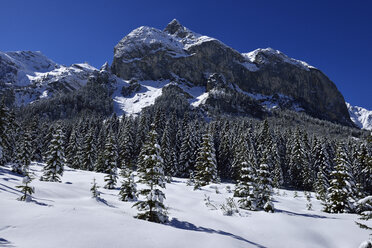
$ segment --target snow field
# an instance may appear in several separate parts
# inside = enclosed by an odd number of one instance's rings
[[[34,201],[28,203],[15,200],[21,195],[16,186],[21,184],[23,178],[10,172],[9,167],[0,167],[0,247],[25,247],[29,248],[58,247],[205,247],[336,247],[355,247],[368,238],[368,232],[358,228],[354,222],[358,217],[353,214],[329,214],[321,212],[322,206],[312,193],[313,210],[306,210],[306,199],[303,192],[298,192],[299,197],[293,199],[293,191],[279,189],[280,196],[274,195],[275,213],[255,212],[239,209],[239,213],[232,216],[225,216],[219,207],[233,194],[227,191],[226,186],[233,188],[232,184],[223,183],[206,186],[200,190],[194,191],[192,186],[186,186],[187,179],[174,178],[172,183],[166,185],[164,192],[166,196],[165,204],[168,208],[170,223],[165,225],[153,223],[133,218],[138,211],[132,207],[133,202],[123,202],[118,199],[120,183],[115,190],[102,189],[105,174],[71,169],[66,167],[61,183],[45,182],[39,181],[44,164],[32,163],[31,170],[35,175],[31,185],[35,188]],[[92,199],[90,189],[94,177],[97,181],[102,200],[98,201]],[[205,205],[205,196],[209,196],[212,204],[216,206],[217,211]]]

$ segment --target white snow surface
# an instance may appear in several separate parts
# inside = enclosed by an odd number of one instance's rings
[[[351,104],[346,102],[346,105],[348,109],[351,120],[359,127],[362,129],[371,130],[372,130],[372,111],[364,108],[363,107],[353,106]]]
[[[161,95],[163,87],[170,83],[168,79],[164,81],[143,81],[139,82],[141,86],[140,90],[127,97],[122,96],[120,92],[123,86],[127,86],[129,83],[125,83],[120,88],[120,83],[113,95],[114,107],[115,112],[120,115],[124,114],[127,115],[135,115],[140,113],[143,108],[153,105],[155,103],[155,99]]]
[[[321,211],[322,206],[312,193],[313,210],[306,210],[306,199],[303,192],[299,192],[299,197],[293,199],[293,191],[280,189],[280,196],[274,195],[275,213],[257,212],[242,210],[232,216],[224,216],[219,204],[225,203],[227,197],[233,197],[225,187],[234,185],[225,183],[206,186],[195,192],[191,186],[187,186],[185,179],[174,178],[172,183],[167,184],[164,191],[166,198],[164,203],[168,208],[170,224],[157,224],[133,218],[138,211],[132,207],[133,202],[123,202],[118,199],[119,185],[113,191],[102,188],[105,174],[71,169],[66,167],[61,183],[39,181],[42,172],[43,164],[33,163],[30,168],[35,178],[30,185],[36,188],[31,202],[23,202],[16,200],[21,194],[15,186],[22,184],[22,177],[11,173],[9,167],[0,167],[0,246],[7,247],[31,248],[86,247],[92,248],[111,247],[149,247],[156,248],[193,247],[197,248],[254,247],[300,247],[304,248],[331,247],[344,248],[357,247],[364,240],[368,239],[369,232],[359,228],[355,223],[358,215],[350,214],[328,214]],[[94,177],[97,181],[102,201],[92,200],[90,189]],[[204,200],[206,196],[210,198],[211,202],[217,209],[206,206]]]

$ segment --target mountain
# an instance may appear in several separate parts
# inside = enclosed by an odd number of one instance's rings
[[[126,80],[169,80],[173,82],[183,82],[195,86],[206,87],[211,76],[219,75],[224,84],[236,86],[243,92],[267,96],[282,95],[291,99],[308,114],[315,117],[348,125],[352,125],[344,99],[333,82],[319,70],[304,62],[292,59],[280,52],[271,48],[263,49],[258,49],[252,52],[242,54],[219,41],[213,38],[195,33],[180,24],[177,20],[172,20],[163,31],[150,27],[140,27],[134,30],[126,36],[115,46],[113,63],[111,68],[113,73]]]
[[[60,65],[49,59],[40,52],[23,51],[13,52],[0,52],[0,94],[4,95],[8,103],[18,106],[25,105],[36,101],[50,99],[58,95],[71,93],[84,87],[89,80],[106,86],[113,102],[113,110],[118,114],[139,114],[143,108],[156,104],[173,107],[180,103],[183,109],[193,109],[209,116],[222,113],[259,117],[263,117],[275,109],[287,109],[308,114],[313,117],[349,126],[354,126],[343,97],[333,82],[318,69],[302,61],[291,58],[279,51],[271,48],[257,49],[248,53],[241,53],[213,38],[196,33],[181,25],[177,20],[172,20],[164,30],[142,26],[132,31],[115,46],[112,66],[107,63],[99,70],[85,63],[68,66]]]
[[[368,130],[372,130],[372,111],[361,107],[356,106],[352,106],[350,103],[346,103],[351,119],[359,128]]]
[[[17,105],[25,105],[39,99],[51,97],[58,93],[67,93],[78,89],[86,83],[88,78],[92,72],[97,70],[97,69],[85,63],[68,66],[60,65],[49,59],[40,52],[24,51],[19,51],[15,52],[0,52],[0,91],[5,92],[9,102],[13,102]]]

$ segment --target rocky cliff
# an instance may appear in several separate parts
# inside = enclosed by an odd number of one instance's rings
[[[111,69],[114,74],[126,80],[134,79],[141,80],[162,80],[166,79],[176,82],[182,82],[197,86],[207,86],[208,79],[211,75],[218,74],[228,83],[236,86],[244,92],[267,95],[282,95],[292,98],[304,111],[312,116],[347,125],[352,125],[348,111],[343,97],[333,82],[319,70],[304,62],[293,59],[276,50],[270,48],[264,49],[258,49],[249,53],[242,54],[219,41],[213,38],[195,33],[181,25],[177,20],[172,20],[163,31],[149,27],[141,27],[134,30],[120,41],[114,48],[114,57]]]

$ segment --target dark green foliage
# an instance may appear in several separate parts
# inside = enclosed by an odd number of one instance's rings
[[[22,179],[23,185],[17,186],[16,187],[20,189],[20,191],[24,194],[17,200],[23,201],[27,201],[27,202],[32,200],[32,196],[31,195],[35,192],[34,188],[29,186],[29,185],[33,179],[27,174],[23,179],[23,181]]]
[[[47,158],[46,164],[44,168],[44,173],[42,177],[43,181],[62,182],[60,178],[63,174],[65,162],[64,145],[64,134],[60,123],[58,123],[53,133],[52,138],[48,147]]]
[[[140,156],[138,160],[138,174],[139,178],[138,183],[144,184],[145,188],[140,190],[139,193],[143,198],[137,202],[132,206],[137,207],[137,209],[141,212],[135,217],[157,223],[163,223],[167,221],[167,217],[164,202],[165,196],[161,189],[161,188],[165,188],[165,180],[163,168],[163,160],[160,155],[161,151],[160,147],[157,143],[157,134],[155,130],[155,125],[153,124],[150,132],[148,133],[146,141],[141,150]]]
[[[219,180],[217,176],[217,165],[215,155],[215,150],[209,132],[203,135],[201,147],[199,148],[198,155],[196,161],[194,176],[194,189],[198,189],[203,186],[207,185],[210,183],[217,183]]]
[[[119,199],[122,201],[136,201],[137,199],[136,193],[137,193],[136,185],[133,172],[129,169],[128,168],[124,168],[121,170],[122,184],[119,193]]]

